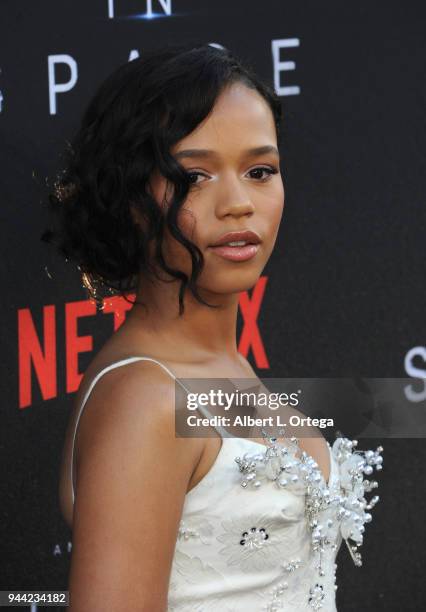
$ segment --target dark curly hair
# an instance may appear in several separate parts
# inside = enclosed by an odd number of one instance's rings
[[[226,49],[203,43],[196,45],[171,45],[145,53],[143,57],[130,61],[116,69],[99,87],[84,113],[78,132],[64,153],[66,158],[65,169],[55,176],[54,183],[48,182],[49,227],[41,234],[41,240],[54,245],[65,258],[76,262],[86,288],[98,307],[102,308],[104,289],[111,295],[120,295],[128,301],[127,294],[136,290],[140,271],[159,277],[148,255],[148,244],[154,239],[154,262],[172,277],[181,281],[179,293],[179,314],[184,313],[183,296],[187,286],[199,302],[209,306],[197,292],[196,283],[205,262],[200,249],[182,234],[177,224],[178,213],[187,196],[191,183],[185,170],[170,153],[170,148],[191,132],[209,115],[221,91],[230,83],[241,82],[260,93],[270,106],[275,121],[278,143],[280,139],[281,102],[273,90],[259,79],[250,67],[245,65]],[[191,276],[168,266],[163,258],[162,241],[165,227],[190,253],[192,264]],[[147,190],[149,178],[156,168],[174,187],[172,200],[166,209],[161,208]],[[136,224],[132,209],[136,211],[143,224]]]

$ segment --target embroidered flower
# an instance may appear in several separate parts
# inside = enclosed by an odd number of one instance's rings
[[[254,515],[245,515],[240,518],[222,521],[223,532],[216,537],[218,541],[226,545],[219,552],[228,557],[226,565],[233,566],[239,565],[243,571],[270,569],[277,567],[281,559],[285,558],[287,551],[301,541],[301,523],[287,523],[283,526],[278,523],[276,517],[275,519],[269,515],[260,516]]]
[[[265,528],[251,527],[249,531],[242,532],[242,538],[239,543],[243,546],[246,546],[250,548],[258,548],[263,546],[265,542],[269,537],[268,533],[267,533]]]
[[[315,610],[319,610],[323,605],[323,601],[325,597],[323,586],[319,584],[317,584],[310,589],[308,602],[311,607]]]
[[[315,573],[315,566],[314,559],[311,555],[307,562],[299,563],[299,559],[288,560],[281,564],[282,573],[275,579],[273,588],[264,591],[264,597],[268,601],[260,608],[264,612],[275,612],[283,610],[290,610],[294,611],[311,609],[308,603]],[[326,588],[330,588],[330,580],[326,579],[322,584],[325,596]]]

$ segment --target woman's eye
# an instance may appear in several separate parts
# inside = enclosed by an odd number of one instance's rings
[[[278,173],[278,169],[271,167],[260,167],[250,170],[249,173],[252,178],[256,179],[262,182],[267,181],[270,177],[271,175],[276,174]],[[265,175],[264,173],[266,173],[266,177]]]
[[[203,173],[193,171],[195,172],[188,172],[187,175],[189,179],[191,184],[196,184],[202,181],[197,181],[198,177],[206,177]]]
[[[252,169],[248,173],[252,179],[261,182],[265,182],[274,174],[278,174],[278,169],[274,167],[265,166]],[[204,181],[202,180],[210,178],[202,172],[198,171],[188,171],[187,175],[191,184],[194,185],[199,184]]]

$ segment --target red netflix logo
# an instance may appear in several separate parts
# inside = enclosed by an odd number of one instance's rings
[[[31,381],[32,365],[35,372],[43,400],[54,399],[57,395],[57,338],[56,305],[43,306],[43,319],[42,338],[37,332],[30,308],[18,309],[19,408],[25,408],[31,405],[32,401]],[[78,390],[83,374],[78,371],[78,357],[80,353],[93,351],[93,337],[89,335],[78,336],[78,320],[83,317],[97,316],[95,301],[90,300],[65,303],[65,369],[67,394]],[[257,321],[268,277],[262,276],[254,288],[250,298],[247,291],[240,292],[239,305],[243,320],[243,326],[238,349],[246,358],[251,348],[257,368],[269,368],[269,364],[259,330]],[[117,330],[125,320],[126,313],[132,306],[125,299],[118,297],[109,297],[104,300],[104,307],[99,314],[113,314],[113,332]],[[135,296],[128,295],[131,301]]]

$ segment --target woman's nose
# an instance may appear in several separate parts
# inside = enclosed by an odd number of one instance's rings
[[[244,188],[238,180],[229,180],[224,184],[223,184],[217,195],[216,213],[219,218],[227,215],[236,216],[241,216],[251,214],[256,210],[253,202],[247,189]]]

